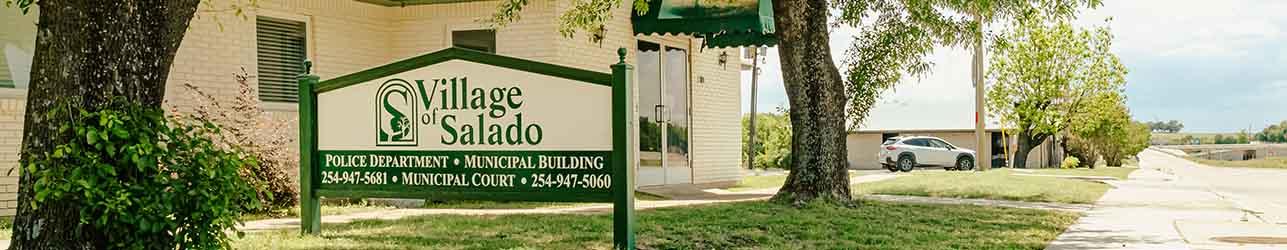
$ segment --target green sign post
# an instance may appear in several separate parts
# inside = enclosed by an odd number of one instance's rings
[[[457,48],[450,48],[320,82],[316,75],[304,75],[299,79],[301,232],[314,235],[321,231],[319,197],[380,198],[401,198],[455,200],[597,202],[614,202],[614,246],[618,249],[634,249],[633,223],[634,181],[630,87],[633,68],[624,62],[625,48],[618,51],[620,62],[611,66],[612,74],[602,73]]]

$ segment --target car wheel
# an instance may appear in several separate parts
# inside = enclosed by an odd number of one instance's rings
[[[959,157],[956,164],[956,169],[961,170],[972,170],[974,167],[974,161],[969,157]]]
[[[909,155],[905,155],[900,157],[897,166],[898,170],[905,172],[909,172],[913,170],[916,165],[915,158]]]

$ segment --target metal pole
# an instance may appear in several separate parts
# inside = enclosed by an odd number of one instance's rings
[[[983,78],[984,74],[983,69],[983,24],[982,16],[976,11],[974,14],[974,20],[978,24],[974,47],[973,64],[973,79],[975,90],[975,99],[976,118],[975,131],[977,150],[976,148],[977,155],[975,161],[979,171],[985,171],[991,169],[991,137],[986,135],[985,126],[986,111],[984,106],[985,86]]]
[[[756,124],[757,102],[758,74],[759,76],[758,66],[759,56],[758,54],[759,48],[755,47],[750,52],[753,60],[752,67],[752,75],[750,105],[749,128],[749,145],[747,154],[748,156],[747,164],[748,169],[754,169],[754,163],[756,139]]]

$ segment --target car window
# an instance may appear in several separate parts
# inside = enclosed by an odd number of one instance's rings
[[[896,138],[891,138],[886,140],[882,143],[882,147],[883,146],[891,145],[897,142],[899,140]]]
[[[940,148],[949,149],[950,147],[948,144],[942,141],[938,140],[929,140],[931,146]]]
[[[911,139],[906,141],[905,140],[904,144],[915,146],[929,146],[927,142],[923,139]]]

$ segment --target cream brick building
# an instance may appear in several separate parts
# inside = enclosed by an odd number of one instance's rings
[[[534,1],[524,10],[520,21],[495,30],[478,21],[494,13],[498,1],[442,1],[445,3],[401,6],[385,0],[261,0],[258,7],[247,11],[244,18],[222,10],[202,8],[188,30],[169,75],[165,106],[187,111],[196,103],[182,84],[191,84],[228,101],[240,92],[233,75],[243,70],[257,76],[253,81],[286,77],[275,71],[292,64],[267,61],[281,48],[299,49],[313,64],[313,73],[327,79],[455,45],[479,44],[494,53],[608,73],[610,64],[617,62],[616,48],[628,48],[627,62],[637,65],[636,108],[641,120],[657,121],[657,117],[669,118],[668,126],[645,122],[639,131],[666,130],[665,142],[651,142],[640,154],[639,184],[643,185],[688,184],[714,186],[734,184],[740,177],[740,50],[704,48],[701,39],[679,36],[636,36],[632,30],[629,7],[618,7],[600,42],[592,42],[585,33],[568,38],[558,34],[558,15],[571,7],[571,0]],[[0,22],[7,23],[0,36],[5,52],[0,71],[0,94],[0,215],[13,215],[16,204],[17,166],[26,97],[26,78],[34,45],[37,10],[25,16],[13,8],[0,9]],[[268,85],[266,80],[258,83],[263,108],[276,118],[293,120],[298,115],[292,98],[268,98],[267,89],[281,87],[278,92],[293,91],[292,86]],[[284,28],[300,38],[303,46],[282,45],[271,39]],[[293,137],[297,129],[285,128]],[[215,0],[214,6],[228,6]]]

